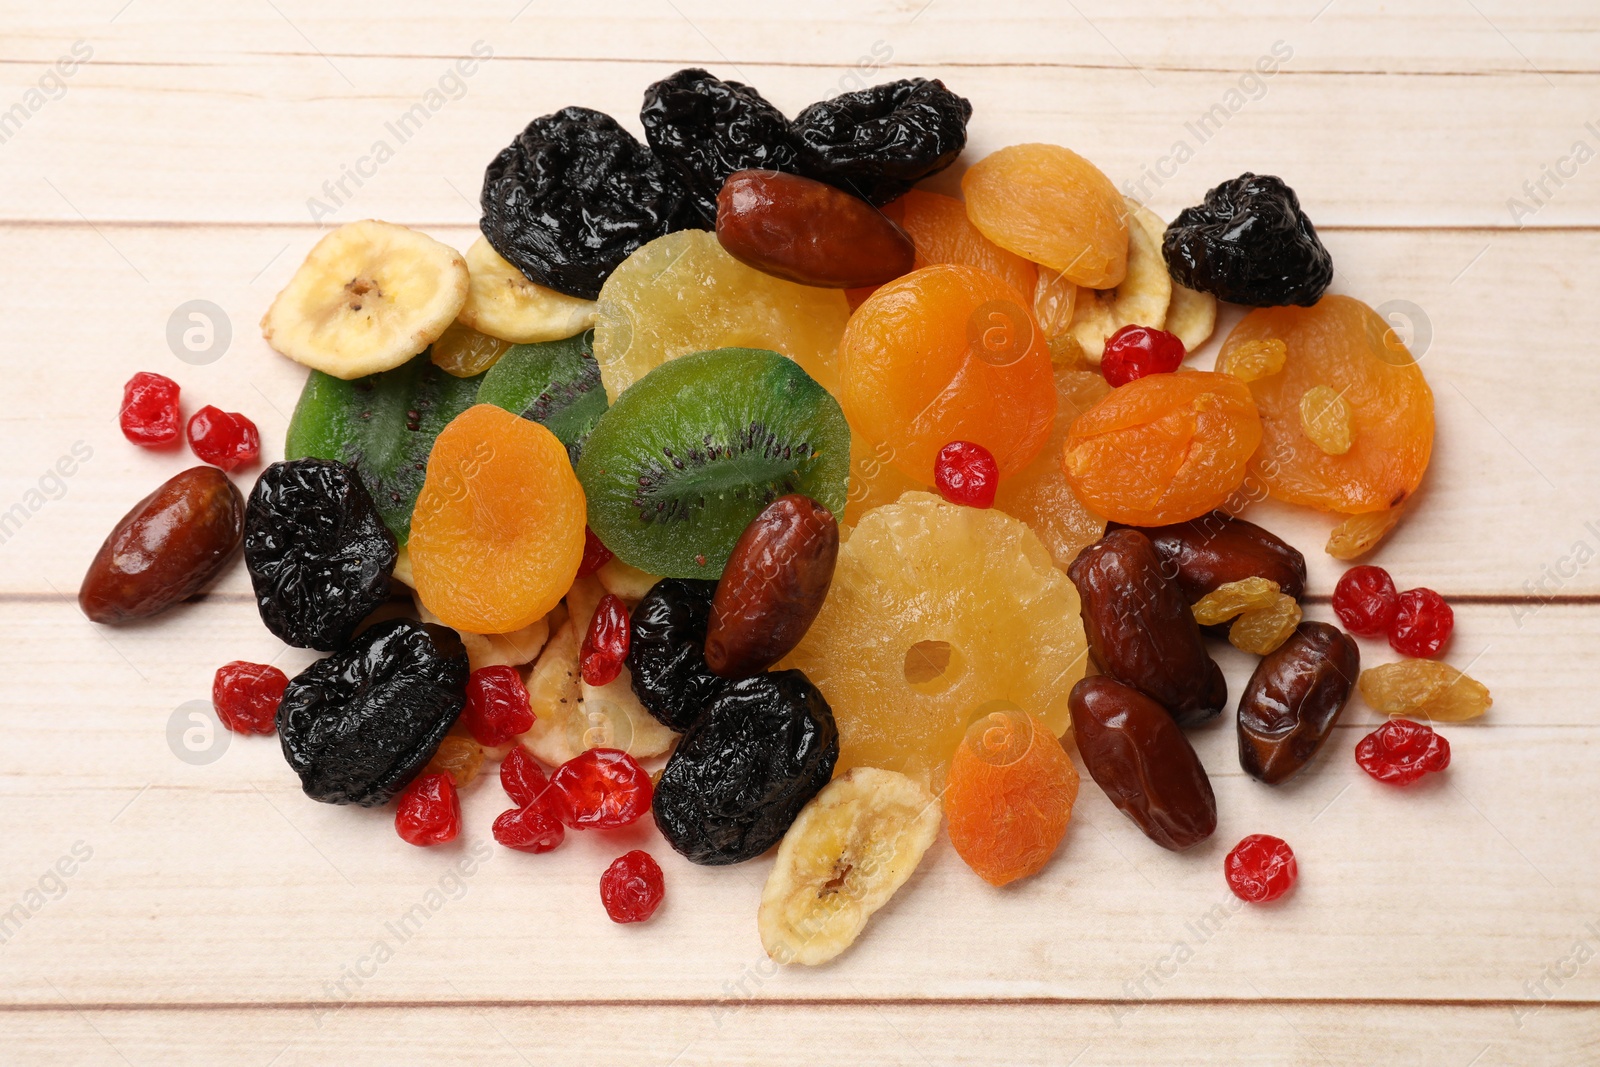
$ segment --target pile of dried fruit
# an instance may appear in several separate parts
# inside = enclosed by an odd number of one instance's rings
[[[412,845],[440,845],[461,832],[460,796],[493,760],[510,804],[491,829],[506,848],[542,854],[574,831],[607,831],[651,815],[667,846],[699,865],[735,864],[777,850],[757,914],[762,943],[775,959],[815,965],[837,956],[908,877],[947,820],[954,850],[982,880],[999,886],[1043,871],[1063,841],[1081,783],[1065,734],[1094,782],[1156,844],[1185,850],[1215,832],[1218,802],[1184,729],[1222,714],[1229,692],[1207,641],[1223,638],[1260,659],[1237,704],[1240,766],[1271,786],[1314,760],[1356,689],[1379,712],[1453,722],[1483,714],[1488,690],[1440,661],[1454,617],[1431,589],[1400,591],[1380,567],[1353,567],[1333,591],[1333,609],[1350,634],[1384,636],[1407,659],[1360,672],[1357,642],[1333,625],[1302,619],[1307,570],[1301,552],[1236,513],[1258,495],[1346,514],[1327,550],[1343,560],[1372,550],[1419,486],[1433,447],[1432,395],[1415,362],[1372,308],[1328,290],[1333,264],[1293,191],[1277,177],[1242,174],[1166,225],[1075,152],[1045,143],[1006,147],[969,167],[958,199],[913,188],[961,155],[972,106],[937,81],[907,79],[820,101],[791,120],[750,87],[687,69],[647,89],[641,144],[609,116],[576,106],[533,120],[486,170],[480,238],[464,254],[401,226],[366,220],[320,240],[262,320],[271,346],[311,369],[284,450],[244,498],[221,472],[256,460],[259,438],[249,420],[206,406],[188,421],[189,444],[210,465],[182,472],[129,512],[92,563],[79,599],[97,623],[153,616],[205,587],[241,546],[264,624],[286,643],[330,653],[291,680],[272,667],[234,661],[217,670],[212,699],[230,730],[277,735],[308,797],[327,803],[395,804],[396,832]],[[1377,780],[1404,785],[1449,765],[1449,744],[1426,724],[1394,718],[1357,745],[1356,762]],[[1246,901],[1277,899],[1296,879],[1296,856],[1281,839],[1251,834],[1226,856],[1225,880]],[[121,425],[131,442],[158,447],[178,438],[178,385],[143,373],[127,383]],[[634,849],[599,878],[605,911],[618,923],[648,920],[665,895],[661,867]],[[1215,330],[1219,299],[1251,306],[1208,372],[1183,366]]]

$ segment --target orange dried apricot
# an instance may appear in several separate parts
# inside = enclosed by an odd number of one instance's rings
[[[1003,477],[1024,467],[1046,443],[1056,411],[1050,356],[1026,298],[1000,278],[974,267],[934,264],[882,286],[851,317],[839,345],[840,402],[849,421],[871,445],[884,444],[893,465],[922,485],[932,485],[934,462],[939,449],[955,439],[980,443],[994,455]]]
[[[1126,272],[1129,242],[1129,218],[1125,200],[1106,175],[1087,160],[1065,147],[1043,144],[1023,144],[1003,148],[973,165],[963,177],[962,186],[969,217],[977,229],[999,246],[1060,273],[1075,284],[1098,290],[1118,286]]]
[[[969,219],[965,203],[957,198],[920,190],[911,190],[884,207],[883,212],[901,226],[913,240],[917,255],[916,267],[938,264],[951,264],[977,267],[1003,279],[1020,293],[1027,294],[1034,291],[1038,276],[1037,266],[1025,258],[1001,247],[982,234]]]
[[[409,554],[419,601],[449,626],[472,633],[497,634],[514,632],[549,614],[572,584],[583,554],[586,504],[564,445],[545,426],[482,403],[469,408],[445,427],[434,443],[412,521]]]
[[[1064,474],[1081,501],[1092,511],[1114,521],[1140,526],[1157,526],[1186,521],[1221,507],[1244,480],[1251,457],[1261,440],[1262,427],[1249,387],[1232,376],[1207,371],[1149,375],[1117,388],[1072,424],[1061,456]]]
[[[1262,420],[1263,444],[1251,466],[1273,497],[1293,503],[1353,514],[1389,509],[1405,501],[1418,487],[1429,462],[1434,434],[1433,396],[1416,362],[1388,324],[1372,308],[1348,296],[1328,295],[1312,307],[1276,307],[1253,310],[1231,332],[1218,359],[1218,370],[1232,371],[1234,358],[1251,343],[1275,338],[1285,343],[1287,355],[1281,372],[1248,382]],[[1349,450],[1332,455],[1308,433],[1302,417],[1302,398],[1320,386],[1341,397],[1348,413]]]
[[[1013,707],[984,714],[970,726],[952,758],[943,800],[952,844],[965,863],[989,884],[1000,886],[1038,872],[1049,860],[1065,834],[1079,788],[1079,775],[1062,745],[1041,720]]]

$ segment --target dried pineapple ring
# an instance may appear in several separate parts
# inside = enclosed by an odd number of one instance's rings
[[[1106,340],[1125,325],[1142,325],[1161,328],[1166,319],[1173,288],[1170,275],[1159,245],[1146,226],[1134,221],[1142,208],[1130,199],[1126,203],[1130,217],[1126,275],[1116,287],[1104,290],[1086,290],[1078,294],[1070,330],[1091,363],[1098,365],[1102,357]]]
[[[912,492],[894,503],[867,511],[841,547],[829,596],[803,642],[782,665],[804,670],[830,702],[841,734],[840,770],[865,765],[899,770],[937,785],[973,717],[1003,702],[1042,719],[1053,733],[1064,733],[1070,724],[1066,693],[1085,670],[1085,645],[1076,591],[1035,534],[1020,521],[997,511],[959,507],[930,494]]]

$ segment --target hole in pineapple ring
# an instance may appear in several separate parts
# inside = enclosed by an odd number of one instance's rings
[[[906,652],[903,667],[904,680],[918,692],[931,695],[946,690],[961,674],[960,658],[949,643],[941,640],[923,640],[911,645]]]
[[[1033,745],[1036,726],[1029,714],[1014,706],[1002,706],[986,712],[982,708],[968,729],[961,745],[983,762],[998,767],[1008,766],[1022,759]]]

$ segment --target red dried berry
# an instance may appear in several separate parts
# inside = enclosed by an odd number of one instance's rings
[[[563,843],[566,831],[560,819],[544,801],[536,800],[530,804],[503,812],[493,823],[492,832],[496,841],[505,847],[536,854],[551,851]]]
[[[229,729],[237,733],[271,734],[275,732],[275,717],[288,682],[286,674],[273,666],[243,661],[232,661],[217,669],[214,676],[212,695],[213,705],[222,723]]]
[[[505,793],[520,807],[524,807],[537,801],[548,787],[549,781],[544,770],[526,750],[519,746],[512,748],[500,765],[500,780]]]
[[[577,574],[580,578],[594,574],[613,558],[613,554],[599,539],[587,525],[585,531],[585,546]]]
[[[1404,719],[1393,719],[1360,740],[1355,749],[1355,758],[1360,767],[1377,780],[1401,786],[1409,785],[1431,772],[1443,771],[1449,766],[1451,755],[1449,742],[1427,725]]]
[[[1370,637],[1385,633],[1394,619],[1399,605],[1398,593],[1390,575],[1382,567],[1362,565],[1348,569],[1339,580],[1332,595],[1332,607],[1341,622],[1350,633]]]
[[[999,483],[999,470],[995,458],[988,449],[976,442],[954,441],[944,446],[937,455],[935,466],[935,483],[942,496],[950,502],[985,510],[993,505]]]
[[[1274,836],[1257,834],[1244,837],[1225,858],[1225,875],[1229,886],[1236,896],[1250,903],[1265,903],[1281,897],[1291,888],[1297,877],[1297,864],[1292,850],[1286,842]]]
[[[469,676],[466,691],[466,701],[460,717],[462,723],[478,743],[487,747],[497,747],[530,730],[535,720],[527,691],[518,672],[510,666],[497,665],[478,669]]]
[[[130,442],[143,446],[155,446],[168,444],[176,440],[180,431],[179,414],[180,386],[170,378],[150,372],[138,372],[125,384],[119,421],[122,432]]]
[[[580,657],[580,669],[583,680],[591,686],[603,686],[618,678],[625,661],[630,647],[630,624],[627,609],[616,595],[608,594],[601,599],[591,620],[581,646]]]
[[[650,777],[633,757],[620,750],[597,748],[583,752],[558,768],[549,781],[561,802],[556,807],[562,820],[573,829],[613,829],[631,824],[650,810],[653,791]]]
[[[402,839],[413,845],[424,846],[447,843],[456,837],[460,828],[461,814],[458,794],[450,775],[445,773],[422,774],[410,783],[400,796],[395,818],[396,830]]]
[[[1118,330],[1105,342],[1101,365],[1102,374],[1112,387],[1119,387],[1137,379],[1156,373],[1173,373],[1180,367],[1186,356],[1185,345],[1175,334],[1163,330],[1130,324]]]
[[[1430,589],[1417,587],[1399,594],[1397,611],[1388,629],[1389,644],[1397,651],[1407,656],[1422,658],[1435,656],[1448,642],[1453,630],[1453,612],[1442,596]]]
[[[225,470],[231,470],[243,464],[254,462],[259,455],[260,443],[259,433],[253,422],[241,414],[225,412],[209,404],[196,412],[188,422],[187,436],[191,449],[199,459]]]
[[[664,898],[664,882],[662,870],[652,856],[641,850],[633,850],[615,860],[600,877],[600,889],[602,902],[611,920],[617,923],[630,923],[647,921],[655,912]]]

